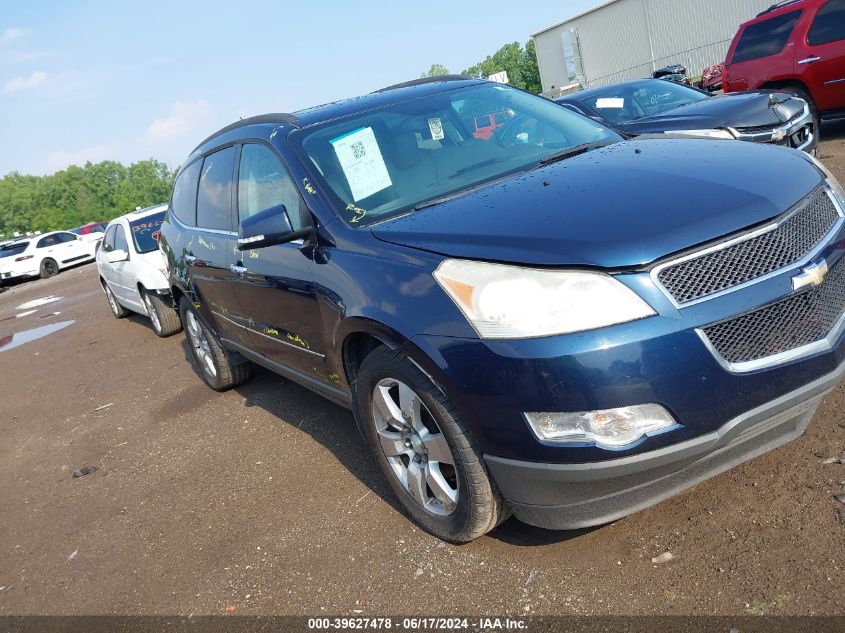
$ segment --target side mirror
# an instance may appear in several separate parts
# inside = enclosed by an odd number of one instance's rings
[[[128,260],[129,256],[128,252],[121,250],[114,250],[107,253],[106,256],[108,262],[113,264]]]
[[[294,231],[289,220],[285,205],[277,205],[260,212],[242,221],[239,228],[238,245],[239,250],[246,250],[265,247],[277,244],[286,243],[305,237],[311,233],[311,228]]]

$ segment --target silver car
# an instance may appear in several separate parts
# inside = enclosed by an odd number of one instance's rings
[[[96,258],[100,281],[112,312],[115,318],[125,318],[130,311],[149,317],[154,330],[159,337],[167,337],[182,330],[181,320],[177,311],[173,309],[166,269],[165,259],[158,247],[158,232],[166,214],[167,204],[162,204],[133,212],[119,217],[109,223]]]

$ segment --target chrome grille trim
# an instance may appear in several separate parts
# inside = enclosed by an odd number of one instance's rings
[[[659,264],[650,270],[651,280],[667,297],[675,308],[684,308],[713,299],[760,282],[787,271],[800,268],[817,256],[834,235],[838,233],[845,222],[845,213],[839,201],[825,184],[816,189],[792,208],[769,224],[712,246],[697,250],[688,254]],[[680,301],[661,280],[660,275],[666,270],[694,260],[700,259],[761,237],[778,229],[789,221],[796,215],[805,211],[818,195],[826,195],[833,205],[837,216],[833,224],[824,234],[820,236],[809,250],[792,261],[758,276],[754,276],[736,284],[705,294],[700,294],[686,300],[682,297]]]
[[[734,317],[696,329],[695,332],[722,367],[733,373],[745,373],[771,367],[830,350],[845,330],[845,292],[841,292],[843,284],[843,271],[845,260],[840,260],[829,276],[833,277],[836,273],[837,278],[825,280],[822,285],[811,290],[791,295]],[[708,330],[712,331],[722,326],[739,324],[743,319],[767,318],[769,313],[782,309],[794,312],[801,310],[790,306],[783,308],[786,304],[803,301],[813,303],[812,308],[816,310],[812,315],[818,321],[819,314],[832,307],[829,300],[827,305],[818,305],[831,297],[821,297],[825,284],[829,284],[828,289],[833,292],[840,291],[842,296],[838,297],[837,309],[840,313],[838,317],[834,318],[827,331],[816,340],[801,343],[796,347],[750,360],[732,361],[725,358],[723,353],[708,335]],[[794,332],[785,336],[781,335],[781,339],[787,338],[800,339],[800,332]],[[797,328],[806,327],[806,323],[796,323]]]

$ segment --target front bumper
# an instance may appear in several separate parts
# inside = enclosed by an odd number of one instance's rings
[[[771,144],[789,147],[810,153],[816,150],[818,145],[818,132],[814,118],[808,106],[804,113],[779,126],[773,127],[749,128],[729,128],[731,132],[738,140]]]
[[[646,508],[750,459],[772,450],[800,436],[808,426],[825,393],[838,385],[845,374],[845,361],[833,371],[804,386],[738,416],[712,432],[672,446],[619,459],[579,464],[535,463],[484,455],[487,466],[517,518],[526,523],[550,529],[577,529],[607,523]]]

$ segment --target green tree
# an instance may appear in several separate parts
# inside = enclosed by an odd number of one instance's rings
[[[534,41],[529,39],[524,48],[517,42],[506,44],[493,54],[482,61],[463,71],[465,75],[477,78],[485,78],[502,71],[506,71],[511,85],[531,92],[538,93],[542,90],[539,76]]]
[[[523,57],[521,65],[523,87],[522,88],[530,92],[538,94],[542,92],[542,86],[536,52],[535,42],[532,37],[526,44],[523,53]]]
[[[175,175],[163,162],[151,159],[135,163],[127,167],[115,161],[105,161],[95,164],[88,162],[82,167],[74,166],[47,176],[33,176],[13,172],[0,179],[0,234],[6,238],[17,232],[69,229],[89,222],[107,220],[133,210],[138,206],[149,206],[169,199]]]
[[[450,71],[444,66],[440,64],[432,64],[429,70],[421,74],[420,78],[424,78],[450,74]]]

